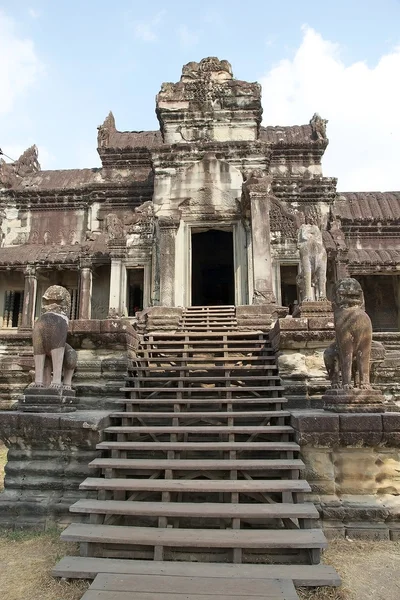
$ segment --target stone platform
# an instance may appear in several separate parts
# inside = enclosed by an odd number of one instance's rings
[[[346,390],[342,389],[335,389],[329,388],[322,398],[324,408],[332,412],[343,413],[383,413],[388,409],[392,409],[396,410],[396,408],[386,404],[385,399],[381,391],[376,389],[360,389],[358,388]]]
[[[54,387],[27,387],[23,395],[19,398],[18,405],[18,409],[23,412],[40,413],[67,413],[76,411],[78,403],[78,399],[75,391],[69,388],[63,387],[58,388]]]

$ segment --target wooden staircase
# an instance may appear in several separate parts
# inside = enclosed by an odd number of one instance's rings
[[[154,576],[185,577],[186,566],[194,576],[207,577],[211,565],[215,577],[229,578],[228,563],[235,563],[236,572],[244,575],[252,568],[251,579],[283,579],[307,585],[337,585],[339,580],[334,570],[319,563],[321,550],[327,545],[322,530],[317,527],[318,512],[312,503],[304,501],[310,485],[300,476],[305,466],[299,456],[299,446],[294,442],[274,354],[268,342],[268,334],[260,331],[237,332],[234,307],[193,307],[185,310],[179,331],[172,333],[149,333],[144,336],[125,389],[129,396],[121,402],[125,408],[112,414],[112,425],[105,430],[105,440],[97,446],[104,454],[89,465],[103,476],[87,478],[80,487],[90,494],[70,508],[88,522],[73,523],[62,533],[62,540],[80,542],[82,558],[67,557],[54,569],[55,576],[80,577],[101,573],[121,573],[138,577],[140,565]],[[94,589],[83,596],[85,600],[121,598],[117,595],[97,595]],[[296,598],[288,593],[271,597]],[[162,586],[159,594],[150,597],[163,599]]]

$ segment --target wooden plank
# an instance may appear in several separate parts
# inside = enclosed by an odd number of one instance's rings
[[[300,451],[299,445],[293,442],[145,442],[141,441],[129,442],[121,442],[105,441],[100,443],[95,447],[99,450],[109,449],[132,450],[142,450],[148,452],[159,450],[174,450],[185,451],[189,450],[204,451],[227,451],[231,450],[240,451],[252,451],[261,450],[268,451],[272,450],[281,451]]]
[[[192,595],[188,596],[188,594],[181,595],[164,593],[166,594],[139,592],[133,591],[123,592],[92,590],[89,589],[84,595],[81,600],[178,600],[182,597],[182,600],[215,600],[216,596],[212,594],[210,595]],[[280,595],[268,596],[253,596],[253,598],[261,600],[285,600],[284,596]],[[232,600],[232,595],[222,595],[217,597],[220,600]],[[236,600],[248,600],[249,596],[245,595],[246,596],[235,596]]]
[[[198,405],[205,404],[209,405],[212,404],[239,404],[243,405],[252,404],[272,404],[287,403],[287,399],[284,397],[275,397],[269,398],[253,396],[254,397],[238,398],[187,398],[151,398],[138,399],[124,398],[116,398],[111,400],[117,403],[139,403],[143,406],[149,405],[166,404],[194,404]],[[121,391],[125,391],[124,387]],[[175,387],[175,392],[178,390]]]
[[[173,412],[156,411],[150,412],[146,411],[128,412],[115,412],[109,415],[112,418],[133,418],[147,419],[156,418],[165,419],[172,418],[180,420],[202,418],[217,418],[219,419],[260,418],[264,419],[270,417],[288,417],[292,414],[288,411],[269,411],[252,410],[248,411],[207,411],[179,412],[181,413]]]
[[[203,493],[204,492],[245,492],[310,492],[311,489],[307,481],[298,479],[282,480],[257,480],[224,480],[174,479],[140,479],[126,478],[122,479],[116,478],[87,478],[80,484],[79,489],[86,490],[117,490],[140,491],[156,491],[195,492]]]
[[[217,433],[220,434],[271,434],[294,433],[292,426],[246,426],[236,425],[232,426],[226,425],[182,426],[122,426],[113,426],[107,427],[104,431],[107,433],[120,433],[131,434],[135,433],[144,434],[154,433],[152,434],[174,433],[179,434],[190,433],[213,434]]]
[[[270,391],[268,392],[277,391],[284,391],[285,387],[281,386],[236,386],[233,385],[229,386],[207,387],[186,387],[181,391],[184,393],[192,392],[211,393],[219,393],[228,391],[234,393],[247,393],[251,391],[261,392]],[[168,393],[177,393],[177,387],[155,386],[157,387],[147,387],[140,388],[128,386],[120,389],[121,392],[139,392],[143,394],[151,392]]]
[[[99,573],[124,573],[158,575],[167,574],[183,577],[199,576],[216,577],[228,577],[232,579],[238,579],[242,577],[267,579],[272,578],[293,579],[295,586],[340,586],[340,578],[334,568],[328,565],[304,565],[242,564],[238,565],[221,563],[169,562],[100,558],[86,558],[75,556],[62,558],[53,570],[53,576],[66,578],[93,579]]]
[[[92,468],[112,469],[163,470],[218,470],[227,471],[233,469],[250,471],[249,470],[265,471],[272,470],[301,470],[305,468],[303,461],[299,459],[265,459],[261,460],[251,459],[222,460],[206,459],[139,459],[109,458],[96,458],[88,466]]]
[[[246,519],[259,518],[300,518],[319,519],[319,513],[312,503],[295,504],[291,503],[260,504],[208,503],[204,502],[194,503],[172,502],[145,502],[83,499],[70,506],[70,511],[74,513],[90,514],[137,515],[145,516],[190,517],[229,518],[242,518]]]
[[[186,595],[190,598],[194,595],[212,595],[216,597],[227,596],[235,597],[240,596],[277,599],[281,598],[286,600],[281,582],[274,579],[265,580],[244,578],[233,580],[229,578],[189,577],[185,578],[165,575],[159,575],[99,574],[92,584],[90,589],[113,591],[117,592],[135,590],[136,593],[159,593],[161,599],[164,594]]]
[[[75,523],[70,525],[62,532],[61,537],[64,541],[112,544],[124,544],[154,546],[208,548],[252,548],[269,549],[274,548],[299,549],[324,548],[328,545],[321,529],[278,530],[266,529],[260,530],[252,529],[248,530],[218,529],[193,529],[98,525]]]
[[[260,375],[243,376],[233,375],[231,376],[223,374],[220,376],[198,376],[196,375],[184,377],[185,383],[210,382],[210,383],[224,381],[237,381],[239,377],[241,381],[249,381],[251,382],[260,380],[267,381],[280,381],[280,376]],[[147,375],[139,376],[125,378],[127,381],[148,382],[156,381],[157,382],[177,382],[181,380],[182,376],[159,376],[151,377]]]

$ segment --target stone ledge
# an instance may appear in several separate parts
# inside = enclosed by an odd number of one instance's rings
[[[331,413],[327,411],[317,410],[313,411],[305,410],[303,411],[291,411],[291,424],[296,433],[297,442],[301,445],[313,445],[321,447],[338,446],[364,446],[389,445],[396,448],[400,448],[400,412],[378,413],[371,414],[359,412],[354,414],[342,413]]]

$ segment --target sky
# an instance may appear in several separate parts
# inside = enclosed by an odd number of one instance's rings
[[[329,121],[327,131],[330,142],[323,161],[324,175],[338,177],[339,191],[381,191],[400,190],[400,0],[264,0],[184,0],[141,2],[130,0],[23,0],[13,3],[0,0],[0,149],[13,160],[34,143],[39,147],[39,159],[43,169],[66,169],[101,166],[96,150],[97,128],[112,109],[119,131],[159,129],[155,113],[155,97],[163,81],[179,81],[182,64],[209,56],[230,60],[236,79],[261,82],[263,89],[263,125],[288,125],[308,123],[315,111]]]

